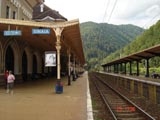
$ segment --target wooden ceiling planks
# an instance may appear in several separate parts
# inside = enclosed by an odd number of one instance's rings
[[[62,45],[62,51],[65,51],[70,48],[74,53],[78,59],[79,59],[81,64],[85,64],[85,60],[83,50],[81,37],[80,32],[79,22],[77,18],[77,20],[68,21],[64,22],[41,22],[29,21],[17,20],[0,18],[0,31],[2,35],[4,30],[8,30],[9,27],[11,31],[12,30],[16,30],[17,29],[22,31],[22,36],[18,36],[22,38],[21,40],[25,40],[26,41],[33,47],[43,52],[45,51],[52,50],[56,50],[55,46],[56,40],[56,38],[53,28],[61,27],[65,28],[64,29],[61,36],[61,38],[65,37]],[[51,32],[51,34],[49,35],[32,35],[32,29],[35,28],[49,28]],[[61,39],[62,42],[63,39]],[[67,48],[68,46],[69,48]]]
[[[152,47],[145,49],[139,52],[137,52],[133,54],[127,56],[116,60],[110,62],[102,65],[102,66],[106,66],[115,64],[120,63],[125,63],[126,62],[138,60],[139,61],[143,59],[148,59],[156,56],[160,56],[160,44],[156,45]]]

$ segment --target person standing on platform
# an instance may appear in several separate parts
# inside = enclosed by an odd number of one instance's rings
[[[4,80],[5,84],[5,89],[7,89],[7,80],[9,73],[9,71],[7,70],[5,70],[4,77],[5,82]]]
[[[13,94],[13,89],[15,78],[15,77],[12,73],[12,71],[9,71],[9,74],[7,80],[7,93],[9,93]]]

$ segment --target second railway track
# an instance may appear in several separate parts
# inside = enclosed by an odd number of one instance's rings
[[[93,82],[95,86],[103,100],[105,104],[108,108],[111,113],[114,120],[155,120],[154,118],[140,108],[135,104],[128,99],[117,91],[113,89],[113,88],[103,81],[103,79],[95,75],[93,76],[94,78]]]

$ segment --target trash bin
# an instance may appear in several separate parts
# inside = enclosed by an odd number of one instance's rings
[[[55,87],[55,90],[57,94],[59,94],[63,93],[63,85],[61,81],[59,85],[58,82]]]

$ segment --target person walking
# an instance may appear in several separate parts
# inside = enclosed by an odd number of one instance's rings
[[[7,80],[7,93],[11,93],[13,96],[13,89],[14,85],[15,77],[12,73],[12,71],[9,71],[9,74]]]

